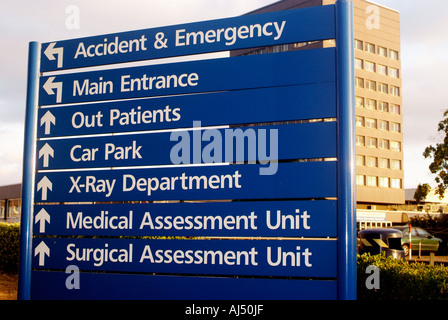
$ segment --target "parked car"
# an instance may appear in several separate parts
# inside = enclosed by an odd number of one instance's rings
[[[421,252],[438,252],[439,248],[440,248],[442,243],[442,239],[435,237],[422,228],[416,227],[411,227],[412,252],[417,254],[421,249]],[[393,227],[403,232],[403,236],[401,240],[401,244],[405,254],[405,256],[409,256],[409,226],[408,225],[401,227]]]

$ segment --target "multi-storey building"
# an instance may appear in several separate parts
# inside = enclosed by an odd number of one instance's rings
[[[403,116],[401,71],[400,20],[399,12],[381,5],[363,0],[354,0],[355,44],[356,143],[357,185],[357,196],[358,208],[394,204],[401,204],[405,202],[403,160]],[[297,43],[261,48],[233,51],[231,55],[261,54],[285,51],[310,49],[334,46],[334,40],[329,40],[304,43]],[[334,4],[336,0],[283,0],[250,13],[251,14],[309,7],[323,5]]]

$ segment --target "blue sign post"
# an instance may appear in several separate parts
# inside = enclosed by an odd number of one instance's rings
[[[354,160],[353,10],[351,1],[340,0],[334,5],[248,16],[39,44],[30,44],[23,193],[19,299],[356,299],[356,282]],[[69,73],[64,70],[203,53],[328,39],[336,39],[336,48],[329,48],[138,67]],[[75,275],[81,286],[66,279]]]

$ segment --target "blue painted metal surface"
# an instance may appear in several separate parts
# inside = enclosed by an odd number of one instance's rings
[[[30,42],[29,47],[28,64],[26,109],[25,128],[24,156],[23,161],[22,203],[21,215],[20,252],[20,256],[18,298],[22,300],[28,300],[30,297],[31,275],[31,250],[32,240],[33,198],[35,166],[34,162],[36,123],[38,92],[39,62],[40,58],[39,54],[40,50],[40,44],[36,42]]]
[[[338,0],[336,5],[280,12],[49,43],[31,45],[28,87],[24,180],[24,218],[22,227],[21,280],[20,299],[71,298],[123,298],[122,289],[135,289],[135,298],[168,299],[226,299],[287,298],[302,299],[356,299],[356,282],[354,160],[353,10],[351,1]],[[152,137],[169,137],[168,133],[136,134],[137,131],[189,128],[194,120],[200,120],[202,126],[301,120],[336,117],[338,121],[265,127],[280,129],[279,159],[294,161],[263,164],[211,165],[155,168],[144,166],[167,163],[172,146]],[[327,39],[336,39],[337,48],[331,48],[98,71],[37,77],[39,71],[58,70],[207,52]],[[289,212],[296,226],[301,219],[298,211],[309,210],[313,228],[297,230],[272,230],[265,221],[256,228],[224,228],[189,230],[181,228],[182,222],[207,214],[227,222],[227,227],[241,213],[265,218],[268,210]],[[144,153],[144,159],[106,161],[104,156],[81,164],[69,159],[74,146],[85,145],[87,149],[104,148],[107,143],[128,145],[135,141],[136,146],[128,151],[134,155]],[[167,235],[234,237],[310,237],[302,240],[162,240],[106,238],[52,238],[49,234],[105,237],[114,236]],[[138,228],[135,224],[148,218],[147,212],[158,215],[171,227],[158,233]],[[81,267],[82,291],[70,290],[64,285],[68,275],[62,272],[70,263]],[[100,202],[158,201],[159,200],[238,200],[233,202],[152,204],[93,204]],[[142,124],[132,123],[131,119],[139,110],[174,116],[169,120]],[[337,161],[296,162],[302,158],[337,157]],[[133,133],[109,137],[80,137],[91,133]],[[99,227],[92,229],[95,223],[105,222],[106,210],[109,219],[118,219],[107,228]],[[313,277],[313,280],[266,279],[273,276]],[[68,212],[75,214],[79,225],[83,214],[83,227],[76,231]],[[249,36],[251,23],[255,31],[260,22],[260,36]],[[120,113],[122,118],[111,125],[112,110]],[[85,205],[54,205],[58,202],[85,202]],[[159,154],[152,157],[148,145],[157,146]],[[142,283],[158,289],[149,293],[142,289]],[[44,139],[71,135],[79,137],[60,140]],[[170,273],[166,276],[146,276],[147,272]],[[102,101],[54,108],[46,106]],[[80,126],[74,123],[82,118],[91,123]],[[246,257],[245,264],[237,263],[235,256]],[[122,233],[114,229],[119,218]],[[199,288],[187,296],[186,288]],[[43,107],[37,115],[37,98]],[[39,50],[42,54],[42,65],[39,69]],[[224,40],[226,33],[237,38]],[[31,271],[31,268],[60,271]],[[36,126],[41,139],[36,143]],[[210,250],[207,262],[202,254]],[[87,273],[88,269],[107,273]],[[214,279],[203,275],[220,275]],[[218,41],[219,27],[223,38]],[[32,239],[32,228],[38,237]],[[33,170],[37,158],[38,171]]]
[[[256,164],[246,165],[242,164],[236,165],[209,166],[110,170],[79,171],[69,172],[40,172],[36,174],[36,190],[35,194],[36,202],[58,202],[127,201],[180,200],[277,199],[302,199],[336,197],[337,193],[336,174],[336,162],[305,162],[303,163],[279,163],[276,174],[270,175],[260,175],[260,169],[266,165]]]
[[[37,143],[37,149],[39,153],[36,158],[38,170],[58,169],[118,167],[160,165],[179,164],[171,154],[172,150],[182,149],[174,153],[177,155],[186,153],[190,156],[182,156],[182,164],[205,163],[218,163],[242,161],[266,161],[298,159],[336,158],[336,122],[311,123],[269,126],[245,127],[236,127],[225,129],[191,130],[180,133],[160,132],[142,134],[120,135],[104,137],[89,137],[72,139],[42,140]],[[260,145],[267,145],[267,151],[261,151]],[[197,149],[200,153],[200,157],[195,153]]]
[[[333,238],[337,237],[336,218],[336,200],[313,201],[267,201],[257,202],[253,201],[243,202],[162,203],[114,204],[49,205],[35,205],[35,211],[38,218],[33,222],[35,235],[106,236],[121,236],[125,234],[129,236],[188,236],[241,237],[328,237]]]
[[[336,94],[335,83],[329,82],[310,85],[291,86],[209,93],[157,98],[107,102],[69,106],[61,108],[40,108],[38,119],[38,137],[40,138],[94,134],[143,131],[164,129],[187,128],[192,127],[194,121],[200,120],[203,126],[226,125],[293,120],[336,118]]]
[[[70,299],[114,300],[140,300],[144,299],[153,300],[333,300],[337,298],[337,282],[329,280],[296,280],[257,278],[193,277],[158,275],[92,273],[84,272],[80,274],[80,289],[67,290],[65,283],[68,275],[64,272],[33,271],[33,289],[31,294],[33,299],[65,300]],[[54,286],[48,286],[50,282]]]
[[[354,57],[354,32],[353,3],[349,0],[337,0],[336,5],[336,30],[337,52],[338,120],[339,125],[338,134],[339,143],[338,162],[338,201],[339,222],[338,227],[338,298],[344,300],[355,300],[357,290],[356,281],[356,188],[355,180],[356,174],[355,151],[355,114]]]
[[[225,51],[246,48],[308,41],[334,39],[334,6],[321,7],[293,10],[246,16],[150,29],[133,31],[78,39],[46,43],[42,47],[42,66],[41,71],[50,71],[74,68],[153,59],[219,51]],[[61,50],[63,58],[59,57]]]
[[[34,256],[33,261],[34,268],[58,270],[64,269],[69,265],[76,265],[80,270],[93,271],[112,271],[123,272],[158,273],[186,275],[190,274],[243,276],[323,277],[328,278],[333,278],[337,276],[336,240],[284,240],[280,241],[262,240],[176,240],[132,239],[52,238],[42,239],[38,238],[33,245]],[[41,247],[46,247],[46,253],[41,252]]]
[[[159,96],[181,94],[247,89],[303,84],[309,84],[335,81],[335,48],[330,48],[278,53],[274,55],[259,55],[176,63],[150,66],[106,70],[50,76],[40,78],[39,105],[51,105],[65,103],[74,103]]]

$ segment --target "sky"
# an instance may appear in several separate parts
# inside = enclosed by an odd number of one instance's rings
[[[26,87],[28,45],[30,41],[46,42],[104,34],[231,17],[237,16],[275,2],[277,0],[57,0],[0,0],[0,186],[18,183],[22,181],[22,172]],[[444,110],[448,108],[448,20],[445,15],[448,10],[448,0],[375,0],[376,3],[396,9],[401,15],[402,60],[404,135],[404,152],[405,188],[414,188],[420,183],[428,183],[434,186],[434,177],[429,173],[428,166],[430,162],[422,156],[425,147],[438,141],[437,124],[442,118]]]

